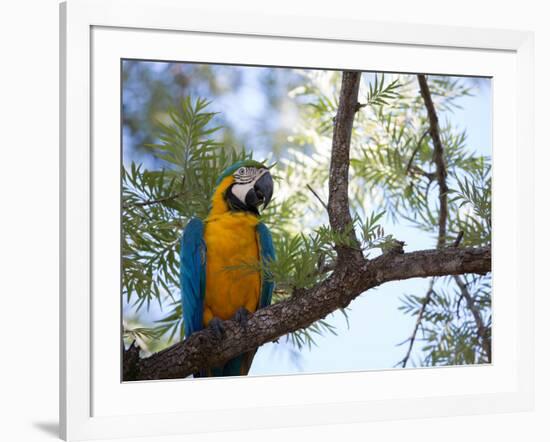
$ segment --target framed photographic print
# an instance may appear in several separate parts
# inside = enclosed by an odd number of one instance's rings
[[[532,34],[524,32],[317,19],[302,17],[236,15],[226,11],[199,12],[174,1],[70,0],[60,6],[61,22],[61,420],[62,436],[67,440],[231,430],[524,410],[533,406],[532,359],[532,156]]]

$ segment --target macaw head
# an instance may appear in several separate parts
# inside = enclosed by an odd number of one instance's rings
[[[222,196],[224,202],[229,210],[234,211],[249,212],[259,216],[259,206],[265,209],[271,200],[273,193],[274,183],[268,167],[261,163],[253,160],[243,160],[232,165],[223,171],[217,180],[215,196]]]

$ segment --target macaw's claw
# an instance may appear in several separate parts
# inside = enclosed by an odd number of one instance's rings
[[[250,313],[246,308],[242,307],[236,311],[234,318],[239,324],[242,327],[246,329],[246,327]]]
[[[212,332],[217,339],[222,340],[225,335],[225,330],[223,325],[223,321],[219,318],[215,317],[209,322],[208,327]]]

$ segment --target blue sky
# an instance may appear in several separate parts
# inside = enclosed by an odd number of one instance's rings
[[[409,337],[414,327],[416,317],[406,316],[397,309],[404,294],[424,295],[428,287],[429,279],[414,279],[405,281],[387,283],[360,296],[349,305],[348,320],[339,312],[331,315],[326,319],[337,329],[337,337],[328,333],[316,339],[316,346],[298,351],[283,337],[276,343],[265,344],[257,352],[250,374],[254,375],[285,374],[303,372],[330,372],[392,368],[406,353],[406,345],[396,346]],[[260,140],[265,139],[264,129],[258,122],[258,116],[264,112],[267,106],[267,99],[264,88],[259,80],[259,72],[270,68],[227,67],[221,67],[219,73],[223,78],[223,72],[236,68],[243,72],[240,87],[217,98],[214,102],[219,111],[225,113],[224,120],[230,123],[237,134],[252,140],[258,140],[260,152],[262,147]],[[473,96],[460,98],[457,103],[463,108],[439,113],[440,120],[449,120],[453,125],[467,131],[467,146],[478,154],[491,155],[492,144],[491,123],[491,84],[489,79],[478,79],[472,83],[476,85]],[[385,231],[406,242],[408,250],[434,248],[434,237],[404,224],[395,225],[386,223]],[[152,305],[151,311],[142,318],[150,320],[163,316],[156,304]],[[292,119],[291,115],[278,115],[269,122],[275,126],[281,121]],[[125,139],[124,163],[131,160],[134,156],[127,146],[129,140]],[[155,63],[149,63],[153,70],[159,70]],[[419,353],[413,351],[413,361]],[[266,153],[264,148],[259,157]]]

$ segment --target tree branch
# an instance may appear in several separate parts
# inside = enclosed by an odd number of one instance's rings
[[[411,157],[407,168],[407,172],[412,164],[413,159],[425,136],[429,133],[431,137],[434,148],[433,157],[436,167],[436,174],[430,174],[429,179],[436,178],[438,183],[440,208],[439,213],[439,226],[437,247],[441,248],[445,246],[446,234],[446,228],[448,213],[448,204],[447,197],[448,189],[446,181],[447,172],[444,157],[444,152],[439,133],[438,118],[425,75],[419,74],[417,76],[420,87],[420,91],[427,111],[429,123],[429,129],[423,133],[417,146]],[[413,332],[409,340],[409,345],[407,353],[401,362],[403,368],[405,367],[410,357],[418,331],[422,322],[425,311],[428,304],[431,300],[435,278],[432,278],[430,285],[420,309],[418,315]],[[424,171],[424,177],[429,175]]]
[[[439,131],[438,119],[436,111],[425,75],[419,74],[417,76],[420,87],[420,91],[426,108],[430,125],[429,131],[434,147],[433,157],[436,168],[435,177],[437,181],[439,189],[439,201],[440,205],[439,216],[438,248],[445,248],[446,240],[446,227],[448,215],[448,188],[446,180],[447,172],[444,155],[444,150]],[[465,298],[469,309],[474,317],[476,324],[478,336],[489,361],[491,360],[491,343],[488,334],[488,330],[484,325],[479,311],[476,307],[466,285],[457,274],[454,278],[461,292],[461,297]],[[432,278],[430,285],[420,309],[418,315],[413,332],[409,340],[409,347],[406,355],[400,363],[405,367],[408,361],[420,326],[427,306],[431,299],[435,278]],[[457,249],[465,232],[461,231],[458,235],[454,242],[453,247]],[[417,148],[411,157],[407,170],[408,170],[418,149],[418,145]],[[422,140],[426,133],[424,132],[420,140]]]
[[[338,108],[334,123],[329,180],[329,192],[328,209],[329,219],[332,230],[338,233],[345,233],[353,223],[349,208],[348,186],[349,180],[350,146],[354,116],[358,109],[358,96],[361,74],[357,71],[344,71],[342,75],[342,82],[340,91]],[[351,261],[360,262],[363,257],[355,233],[352,228],[349,232],[352,248],[341,245],[336,246],[338,262],[342,263]]]
[[[412,278],[473,273],[484,274],[491,271],[491,247],[457,249],[453,248],[428,250],[399,254],[387,253],[358,266],[340,267],[324,281],[313,288],[297,290],[293,297],[258,311],[251,315],[244,328],[232,320],[224,321],[225,337],[218,340],[208,328],[196,333],[189,338],[147,358],[139,359],[130,356],[124,359],[133,365],[124,367],[125,381],[179,378],[186,377],[204,368],[220,366],[228,360],[287,334],[306,327],[336,310],[345,307],[363,292],[387,282]]]
[[[441,140],[439,130],[438,119],[425,74],[416,75],[420,86],[420,91],[427,111],[430,128],[430,135],[432,139],[434,150],[433,159],[436,166],[436,176],[439,187],[439,201],[440,205],[439,216],[438,248],[445,247],[447,216],[448,218],[448,206],[447,201],[448,187],[446,181],[447,174],[443,146]]]

